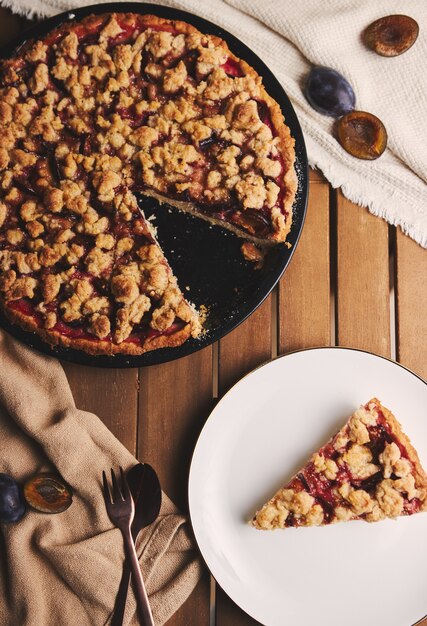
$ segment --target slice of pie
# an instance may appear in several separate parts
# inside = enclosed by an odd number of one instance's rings
[[[118,210],[111,215],[105,214],[94,223],[86,219],[92,212],[76,183],[66,182],[62,187],[62,200],[72,213],[77,204],[86,208],[83,218],[74,222],[74,235],[71,228],[64,228],[64,218],[58,218],[44,210],[44,216],[49,218],[45,232],[44,244],[38,256],[8,249],[1,257],[8,268],[0,275],[0,288],[7,300],[6,315],[26,329],[33,330],[51,343],[81,349],[92,354],[140,354],[153,349],[180,345],[190,336],[198,336],[201,330],[199,315],[183,296],[171,269],[156,239],[153,228],[140,211],[135,197],[128,191],[113,198]],[[52,194],[48,194],[44,205],[52,210]],[[28,256],[34,257],[34,266],[27,268]],[[99,233],[96,225],[103,220],[106,226]],[[24,211],[29,203],[23,203]],[[58,220],[61,227],[55,227]]]
[[[393,414],[374,397],[353,414],[343,428],[312,456],[306,465],[256,513],[252,521],[254,527],[265,530],[290,527],[327,525],[338,521],[363,520],[370,522],[416,513],[427,509],[427,476],[421,465],[416,451]]]
[[[150,227],[137,205],[135,193],[150,196],[238,233],[246,240],[245,257],[260,262],[261,256],[253,244],[272,245],[285,241],[292,223],[292,207],[297,189],[294,144],[278,104],[266,93],[260,76],[246,63],[232,54],[223,40],[202,33],[187,23],[128,13],[108,13],[61,25],[42,39],[25,43],[11,59],[0,62],[0,305],[12,321],[37,332],[48,341],[97,353],[139,354],[158,347],[175,346],[202,331],[197,313],[186,301]]]

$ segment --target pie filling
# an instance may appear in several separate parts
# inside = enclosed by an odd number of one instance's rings
[[[372,496],[375,492],[376,487],[383,477],[379,462],[379,457],[384,451],[386,444],[394,443],[398,446],[402,458],[409,459],[406,449],[393,434],[382,413],[379,413],[378,423],[376,426],[367,428],[370,438],[370,443],[366,446],[372,453],[372,463],[378,466],[378,471],[365,480],[353,476],[347,464],[343,463],[338,472],[335,480],[328,480],[324,475],[317,472],[313,462],[311,462],[294,478],[288,487],[298,491],[304,489],[315,498],[316,502],[323,507],[324,523],[330,523],[333,519],[336,497],[333,490],[344,482],[349,483],[353,489],[362,489]],[[337,462],[343,454],[333,448],[333,442],[322,448],[319,454],[324,458]],[[405,496],[403,514],[411,514],[417,512],[420,507],[420,500],[414,497],[410,502]],[[297,520],[288,517],[286,526],[298,525]],[[347,442],[346,451],[350,448],[352,442]],[[397,475],[391,477],[397,480]]]
[[[268,243],[284,241],[290,228],[296,185],[293,142],[275,103],[267,95],[258,76],[248,65],[233,56],[221,40],[202,34],[186,24],[131,14],[111,14],[88,17],[80,23],[58,28],[42,40],[26,44],[15,58],[0,65],[0,235],[0,290],[7,309],[32,319],[37,326],[67,338],[142,345],[154,337],[175,335],[189,324],[194,337],[202,330],[198,316],[180,292],[171,269],[156,242],[154,232],[139,209],[135,193],[159,196],[184,209],[187,204],[195,214],[228,227],[247,238]]]
[[[134,326],[132,332],[124,341],[125,342],[142,345],[146,341],[161,336],[169,336],[181,330],[186,326],[186,322],[177,318],[172,325],[165,331],[154,330],[145,323],[141,323]],[[85,330],[80,324],[72,325],[60,320],[50,329],[64,336],[74,339],[82,339],[97,342],[99,339]],[[27,298],[23,298],[18,300],[8,303],[8,307],[13,311],[21,313],[27,317],[31,317],[39,328],[43,327],[43,315],[37,311],[33,302]],[[47,311],[57,312],[57,305],[51,307],[46,306]],[[112,336],[110,333],[103,338],[107,341],[112,341]]]
[[[411,515],[420,511],[426,502],[427,477],[423,482],[417,467],[418,459],[409,441],[401,434],[400,429],[392,426],[394,418],[375,398],[353,415],[346,426],[315,454],[309,462],[291,480],[254,518],[254,525],[259,528],[267,528],[316,525],[326,525],[334,522],[355,519],[373,521],[400,515]]]

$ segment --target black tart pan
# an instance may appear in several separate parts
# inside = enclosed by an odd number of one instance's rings
[[[62,13],[37,24],[0,52],[2,58],[13,56],[27,40],[41,38],[63,23],[78,21],[87,15],[116,12],[125,13],[151,14],[167,19],[181,20],[191,24],[202,32],[222,38],[236,56],[248,62],[262,78],[267,91],[279,104],[295,142],[298,190],[293,209],[293,222],[287,245],[281,244],[269,250],[262,269],[256,270],[253,264],[244,260],[239,248],[243,240],[230,232],[150,199],[142,196],[139,203],[147,218],[154,216],[159,241],[186,297],[198,307],[204,305],[209,313],[202,338],[187,340],[181,347],[160,349],[137,356],[118,355],[112,356],[93,356],[81,351],[47,344],[34,333],[25,331],[10,322],[1,313],[0,324],[8,332],[31,347],[44,353],[71,362],[90,366],[128,368],[163,363],[188,355],[209,345],[223,337],[250,316],[270,293],[284,272],[293,255],[304,224],[308,192],[308,165],[304,139],[298,119],[287,95],[268,67],[249,48],[228,32],[212,23],[193,14],[168,7],[145,3],[128,3],[124,2],[93,5]]]

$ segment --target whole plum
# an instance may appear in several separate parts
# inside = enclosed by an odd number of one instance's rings
[[[12,477],[4,473],[0,473],[0,523],[10,523],[19,521],[23,516],[26,509],[25,502],[18,484]]]
[[[334,117],[339,117],[352,111],[355,106],[355,94],[349,82],[338,72],[331,68],[321,66],[317,66],[312,68],[307,78],[305,86],[305,94],[308,101],[314,109],[323,114]]]

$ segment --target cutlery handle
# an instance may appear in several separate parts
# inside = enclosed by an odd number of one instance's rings
[[[134,586],[135,593],[140,611],[144,621],[145,626],[154,626],[153,618],[148,598],[138,560],[134,543],[129,529],[123,532],[123,536],[132,574],[132,579]]]
[[[127,597],[131,576],[131,572],[129,563],[127,559],[124,560],[122,575],[116,599],[113,616],[111,622],[111,626],[123,626],[124,615],[125,611]]]

